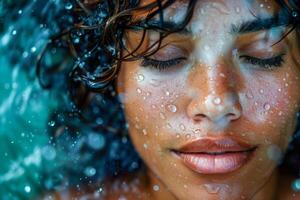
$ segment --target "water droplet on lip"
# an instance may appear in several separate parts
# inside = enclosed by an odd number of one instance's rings
[[[177,107],[175,105],[171,104],[167,106],[168,110],[171,112],[175,113],[177,111]]]

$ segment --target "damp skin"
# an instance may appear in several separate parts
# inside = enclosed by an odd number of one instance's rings
[[[280,38],[280,34],[269,34],[284,31],[284,27],[277,28],[244,34],[232,33],[232,24],[239,24],[244,21],[255,19],[249,8],[253,9],[254,13],[262,17],[270,17],[279,10],[273,1],[254,1],[250,5],[248,1],[228,1],[202,1],[197,3],[193,17],[187,28],[191,35],[174,34],[166,38],[162,44],[169,44],[151,57],[158,60],[167,60],[171,58],[187,57],[182,63],[161,71],[149,66],[142,66],[142,60],[123,63],[118,79],[118,93],[122,95],[122,99],[131,138],[138,152],[148,167],[147,175],[151,183],[147,189],[153,195],[153,199],[199,199],[199,195],[205,199],[272,199],[272,194],[277,190],[276,184],[280,177],[277,172],[277,166],[281,156],[285,151],[296,124],[296,114],[299,109],[300,94],[296,92],[300,85],[299,77],[300,73],[299,66],[294,57],[299,54],[299,49],[295,46],[297,38],[295,33],[291,33],[288,37],[277,45],[270,47]],[[211,175],[196,173],[186,167],[181,160],[174,156],[169,149],[177,149],[188,142],[201,138],[217,138],[224,137],[236,138],[257,147],[253,157],[243,166],[234,172],[218,175]],[[284,53],[284,61],[280,67],[269,69],[263,68],[256,64],[247,63],[240,55],[246,55],[254,57],[265,58]],[[169,18],[178,20],[182,15],[175,13],[177,9],[183,10],[186,5],[183,0],[175,3],[166,13]],[[129,46],[133,49],[140,37],[139,33],[128,33]],[[154,33],[149,33],[142,48],[146,48],[158,37]],[[153,192],[153,185],[160,185],[158,191]]]

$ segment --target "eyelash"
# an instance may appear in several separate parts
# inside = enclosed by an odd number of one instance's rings
[[[186,59],[185,57],[181,57],[168,60],[164,61],[157,60],[149,58],[144,57],[142,61],[141,66],[146,67],[152,67],[160,71],[166,70],[167,69],[173,66],[175,66],[179,64]]]
[[[258,66],[264,69],[271,69],[281,67],[284,61],[284,58],[285,54],[281,54],[274,57],[263,59],[249,56],[245,55],[239,57],[239,58],[244,60],[247,63]]]
[[[238,57],[242,59],[247,63],[254,65],[256,65],[264,69],[270,69],[280,67],[283,63],[285,54],[281,54],[279,55],[271,58],[263,59],[249,56],[245,55]],[[144,57],[142,61],[141,66],[146,67],[152,67],[160,71],[163,71],[173,66],[175,66],[179,64],[186,59],[185,57],[181,57],[164,61],[157,60],[149,58]]]

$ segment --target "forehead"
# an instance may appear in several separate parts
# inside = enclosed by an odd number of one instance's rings
[[[275,15],[280,9],[279,4],[274,0],[198,0],[194,9],[194,14],[191,20],[191,24],[196,21],[201,21],[209,23],[213,22],[222,23],[223,25],[227,23],[237,23],[257,18],[258,17],[262,17],[262,18]],[[188,5],[190,1],[188,0],[177,0],[170,6],[163,10],[164,20],[167,21],[179,22],[184,19],[187,13]],[[156,0],[142,0],[141,3],[142,5],[146,5],[150,3],[156,2]],[[154,18],[158,19],[161,16],[157,15]],[[161,0],[162,4],[166,2]]]

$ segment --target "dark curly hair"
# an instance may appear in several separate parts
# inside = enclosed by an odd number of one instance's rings
[[[42,86],[47,89],[56,89],[68,94],[69,98],[64,98],[64,104],[50,118],[56,123],[49,130],[53,143],[60,149],[68,155],[66,172],[75,175],[69,177],[77,177],[71,182],[76,182],[77,178],[88,181],[99,180],[106,176],[113,176],[125,172],[131,172],[141,168],[142,162],[133,147],[128,137],[126,123],[119,98],[113,86],[122,62],[135,60],[153,55],[161,46],[161,42],[166,36],[184,29],[192,17],[196,0],[189,0],[186,14],[183,21],[176,27],[170,27],[165,23],[163,15],[164,9],[173,4],[176,0],[155,0],[146,5],[140,5],[140,0],[71,0],[64,5],[65,9],[61,16],[59,31],[51,38],[39,57],[36,69],[36,73]],[[289,29],[285,36],[294,30],[300,31],[300,0],[275,0],[282,8],[280,14],[283,18],[278,16],[278,20],[284,19],[288,21]],[[299,172],[300,155],[299,142],[299,134],[295,133],[283,165],[291,167],[295,173]],[[135,50],[129,51],[124,43],[125,31],[129,29],[142,31],[142,40]],[[157,31],[160,37],[153,45],[143,52],[138,51],[148,30]],[[160,23],[152,23],[150,19],[158,15]],[[86,166],[96,169],[95,173],[87,173]]]

